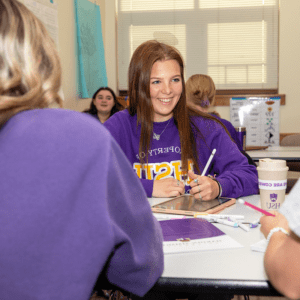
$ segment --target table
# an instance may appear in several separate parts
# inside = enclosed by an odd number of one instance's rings
[[[267,149],[263,150],[256,150],[246,151],[247,154],[255,161],[257,161],[262,158],[282,159],[291,162],[300,162],[300,147],[295,147],[279,146],[274,147],[276,146],[272,147],[268,147]]]
[[[173,292],[177,293],[188,292],[195,294],[219,294],[222,298],[224,294],[235,295],[279,296],[281,296],[271,285],[267,278],[264,270],[263,261],[264,253],[251,251],[250,246],[264,238],[258,227],[254,228],[247,232],[239,228],[234,228],[221,224],[213,223],[220,229],[244,246],[243,248],[225,250],[203,251],[187,253],[165,255],[165,268],[163,274],[155,285],[152,290],[166,293]],[[241,214],[245,215],[245,222],[251,222],[260,217],[261,213],[237,202],[238,203],[226,209],[221,213],[226,214]],[[259,195],[254,195],[241,198],[255,205],[260,206],[260,202]],[[151,205],[157,204],[168,199],[158,198],[148,198]]]

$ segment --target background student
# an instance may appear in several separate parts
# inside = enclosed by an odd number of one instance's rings
[[[277,217],[270,217],[264,216],[260,219],[261,225],[261,230],[265,236],[269,241],[267,249],[264,258],[264,263],[266,272],[273,286],[281,293],[287,297],[293,299],[300,299],[300,285],[299,281],[300,273],[300,208],[299,204],[300,182],[299,180],[289,194],[278,212],[271,211]]]
[[[42,23],[22,4],[15,0],[0,0],[0,160],[1,164],[0,193],[1,206],[0,213],[0,260],[1,270],[0,283],[1,299],[17,300],[22,299],[60,299],[87,300],[99,275],[105,277],[111,284],[140,296],[144,295],[153,285],[161,274],[163,269],[162,234],[158,223],[154,218],[142,187],[125,156],[108,132],[100,123],[84,114],[61,109],[50,109],[50,107],[61,107],[62,102],[58,93],[60,88],[61,74],[60,62],[53,42]]]
[[[100,87],[94,94],[89,109],[84,111],[84,112],[89,114],[93,116],[97,119],[102,123],[103,123],[111,116],[115,113],[119,111],[124,109],[123,105],[122,104],[118,102],[117,98],[114,92],[111,88],[107,87]]]
[[[193,74],[186,82],[186,89],[187,105],[194,109],[202,112],[209,113],[213,116],[221,121],[226,127],[232,138],[238,146],[240,150],[243,150],[243,146],[238,137],[235,129],[233,125],[228,121],[224,119],[221,119],[220,115],[215,111],[209,111],[214,104],[215,100],[216,90],[215,85],[211,77],[207,75],[201,74]]]
[[[187,105],[191,108],[198,111],[208,113],[223,123],[228,131],[231,137],[237,145],[240,150],[247,158],[249,164],[256,166],[255,162],[252,159],[243,149],[243,143],[239,138],[236,130],[232,124],[228,121],[226,119],[222,119],[218,113],[214,111],[210,112],[210,110],[214,104],[215,100],[216,90],[215,85],[211,77],[207,75],[201,74],[194,74],[187,80],[186,85]]]
[[[258,193],[257,171],[255,167],[251,166],[225,131],[221,122],[207,114],[193,110],[187,108],[186,102],[183,61],[179,52],[171,46],[155,41],[147,41],[139,46],[135,51],[131,59],[128,76],[130,105],[127,109],[112,116],[105,124],[126,155],[141,180],[148,197],[172,197],[185,193],[185,186],[184,181],[187,177],[187,173],[192,180],[186,189],[198,199],[209,200],[220,196],[237,197]],[[216,153],[206,174],[213,177],[200,176],[214,148]],[[196,173],[191,171],[193,165]]]

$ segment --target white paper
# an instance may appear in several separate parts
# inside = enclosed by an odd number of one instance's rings
[[[167,242],[163,242],[163,250],[164,254],[179,253],[191,252],[200,251],[215,250],[219,250],[235,248],[243,248],[244,246],[239,243],[229,236],[227,235],[223,235],[216,237],[193,240],[187,242],[173,241]]]
[[[250,248],[253,251],[261,252],[265,252],[268,244],[266,239],[264,239],[256,243],[251,245]]]

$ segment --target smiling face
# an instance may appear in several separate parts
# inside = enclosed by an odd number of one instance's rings
[[[101,113],[106,114],[110,113],[115,103],[114,102],[114,98],[110,91],[106,90],[100,90],[93,101],[94,105],[95,105],[98,112]]]
[[[182,92],[182,79],[180,70],[180,66],[176,60],[166,60],[155,62],[152,67],[150,77],[150,92],[151,100],[153,107],[154,111],[153,122],[161,122],[166,121],[173,116],[173,110],[177,104],[181,96]]]

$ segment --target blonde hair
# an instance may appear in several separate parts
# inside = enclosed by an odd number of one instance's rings
[[[216,90],[215,85],[211,77],[207,75],[199,74],[194,74],[196,75],[193,75],[187,80],[186,84],[186,88],[187,102],[199,106],[199,105],[204,108],[207,108],[214,105]]]
[[[62,100],[58,94],[61,83],[61,67],[59,57],[54,43],[40,20],[29,10],[22,4],[15,0],[0,0],[0,127],[10,118],[17,113],[21,111],[38,108],[55,107],[62,107]]]

